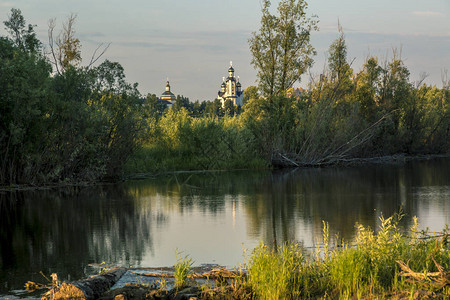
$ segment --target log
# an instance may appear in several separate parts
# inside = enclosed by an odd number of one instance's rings
[[[104,293],[110,289],[123,275],[127,270],[124,268],[115,268],[103,274],[96,275],[82,280],[70,283],[63,283],[54,287],[42,296],[41,300],[60,299],[85,299],[87,300],[99,298]]]

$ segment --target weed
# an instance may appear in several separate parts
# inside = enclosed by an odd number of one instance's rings
[[[192,259],[187,256],[181,257],[179,252],[177,251],[176,255],[177,257],[177,263],[176,263],[174,271],[175,285],[176,288],[180,288],[186,285],[188,276],[191,272],[190,268],[191,268],[193,263]]]
[[[162,277],[160,279],[156,281],[157,286],[160,291],[165,291],[167,288],[167,284],[166,280]]]

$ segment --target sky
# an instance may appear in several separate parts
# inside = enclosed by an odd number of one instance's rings
[[[47,40],[48,19],[56,18],[58,29],[71,13],[77,14],[75,26],[76,34],[82,45],[82,56],[86,65],[98,45],[112,43],[100,61],[107,59],[118,62],[124,67],[127,80],[131,83],[137,82],[139,91],[144,95],[151,93],[159,95],[164,92],[167,77],[170,82],[173,94],[189,97],[191,101],[215,99],[231,60],[244,88],[257,84],[256,71],[251,64],[251,55],[248,44],[251,33],[259,29],[261,14],[261,0],[127,0],[0,0],[0,19],[2,23],[7,19],[11,8],[20,8],[27,23],[35,25],[38,37],[44,44]],[[346,41],[349,61],[353,61],[352,67],[357,73],[368,56],[377,56],[381,62],[392,58],[393,48],[398,51],[411,73],[410,82],[418,81],[423,73],[427,74],[425,83],[442,87],[441,73],[450,67],[450,0],[376,0],[308,0],[307,15],[317,15],[319,22],[319,31],[312,33],[311,42],[317,52],[311,74],[316,77],[323,70],[329,46],[338,36],[338,21],[342,26]],[[295,87],[307,87],[310,78],[305,74]],[[5,27],[0,25],[0,35],[6,35]],[[274,13],[279,1],[271,1]]]

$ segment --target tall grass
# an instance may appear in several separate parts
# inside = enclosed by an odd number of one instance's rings
[[[304,259],[301,249],[297,244],[289,243],[281,246],[278,250],[270,249],[266,246],[262,244],[255,248],[247,264],[248,274],[248,282],[257,296],[262,299],[278,299],[295,298],[300,295],[299,288],[299,277]]]
[[[357,237],[353,244],[344,243],[344,247],[329,249],[328,224],[324,222],[324,245],[321,255],[306,255],[298,245],[292,243],[283,245],[278,251],[262,244],[258,246],[247,260],[246,267],[248,271],[246,282],[258,299],[313,298],[329,297],[338,299],[363,298],[381,298],[394,296],[405,297],[419,290],[430,295],[443,298],[450,297],[450,249],[448,241],[449,231],[447,226],[439,235],[431,235],[426,231],[419,232],[417,218],[413,218],[413,225],[408,231],[399,227],[399,220],[404,216],[397,214],[388,218],[380,217],[380,225],[377,231],[357,224]]]
[[[175,266],[174,271],[175,286],[176,288],[180,288],[186,285],[188,276],[191,272],[191,268],[193,264],[193,263],[192,259],[187,256],[182,257],[181,258],[180,253],[177,252],[177,262]]]

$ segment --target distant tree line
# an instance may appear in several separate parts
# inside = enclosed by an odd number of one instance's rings
[[[244,106],[236,107],[229,101],[222,107],[220,100],[191,102],[189,98],[178,95],[172,108],[168,108],[153,94],[142,97],[135,84],[127,83],[121,64],[107,60],[96,64],[108,46],[97,49],[89,62],[81,64],[81,43],[76,37],[74,29],[75,16],[70,16],[58,34],[54,20],[50,22],[47,54],[36,36],[33,26],[26,23],[19,9],[12,9],[8,20],[3,23],[9,35],[0,37],[0,185],[97,181],[116,179],[127,173],[154,172],[182,169],[210,169],[265,168],[277,165],[284,166],[322,165],[358,158],[385,156],[400,153],[411,154],[450,153],[450,87],[448,79],[443,77],[443,88],[410,81],[408,68],[395,50],[390,60],[381,61],[376,57],[368,57],[360,72],[354,72],[348,59],[344,34],[340,26],[338,37],[330,46],[327,68],[320,76],[311,80],[309,91],[298,98],[290,97],[288,92],[312,63],[313,48],[309,39],[310,32],[316,29],[317,20],[306,18],[306,3],[302,0],[281,0],[276,15],[270,13],[270,0],[263,3],[261,27],[249,40],[252,62],[258,73],[258,85],[244,89]]]

